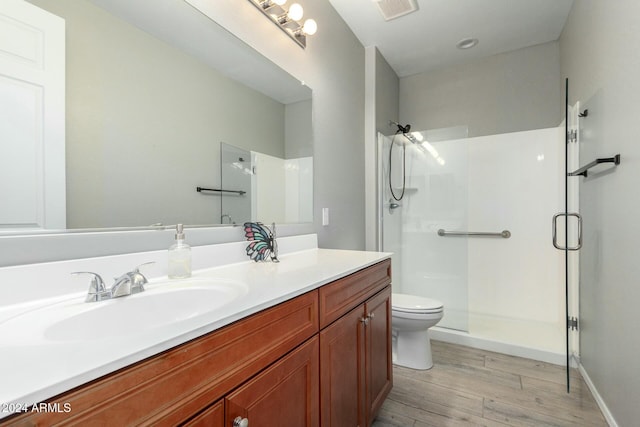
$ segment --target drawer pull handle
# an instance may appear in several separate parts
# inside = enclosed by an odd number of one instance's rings
[[[239,416],[235,418],[233,423],[233,427],[247,427],[249,426],[249,422],[247,418],[243,418]]]

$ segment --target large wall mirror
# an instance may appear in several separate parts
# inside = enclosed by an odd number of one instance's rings
[[[64,19],[66,24],[65,97],[66,128],[65,147],[64,223],[62,227],[40,227],[67,230],[131,227],[162,227],[174,224],[203,225],[238,223],[248,220],[283,223],[312,222],[313,149],[311,115],[311,90],[182,0],[27,0],[32,4]],[[5,216],[0,232],[27,233],[40,230]],[[5,186],[8,197],[21,198],[15,191]]]

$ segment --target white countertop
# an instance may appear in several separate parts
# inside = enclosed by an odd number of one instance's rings
[[[72,388],[208,333],[240,319],[309,291],[389,257],[389,253],[319,249],[308,249],[279,256],[281,263],[247,261],[193,271],[193,278],[212,278],[242,283],[245,294],[231,303],[203,315],[139,331],[133,323],[128,330],[87,341],[54,341],[35,336],[29,336],[29,331],[20,336],[21,331],[9,330],[13,322],[0,319],[0,406],[0,418],[8,416],[7,404],[29,405],[43,401]],[[75,298],[84,302],[85,291],[67,295],[63,298]],[[109,319],[104,319],[103,323],[96,326],[96,331],[109,327]],[[152,279],[146,288],[151,289],[161,279]]]

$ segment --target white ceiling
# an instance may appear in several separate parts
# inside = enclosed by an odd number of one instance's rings
[[[402,77],[466,62],[475,59],[556,40],[560,35],[574,0],[418,0],[419,11],[385,22],[374,0],[329,0],[364,46],[376,46],[397,74]],[[479,38],[479,44],[472,49],[462,50],[456,48],[456,43],[463,38]]]

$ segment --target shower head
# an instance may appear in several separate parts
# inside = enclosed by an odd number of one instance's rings
[[[394,121],[389,121],[389,123],[392,127],[393,125],[397,126],[397,133],[401,133],[406,134],[410,132],[411,126],[410,124],[405,124],[407,125],[403,126],[398,123]]]

